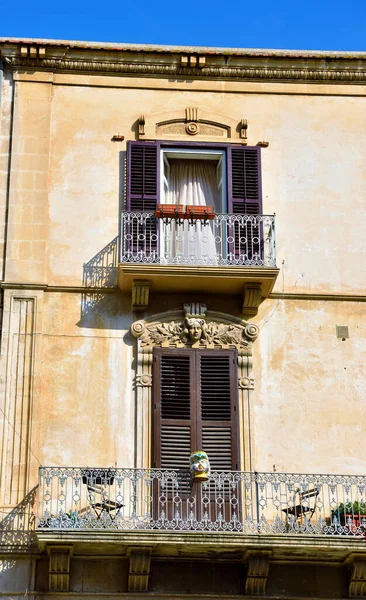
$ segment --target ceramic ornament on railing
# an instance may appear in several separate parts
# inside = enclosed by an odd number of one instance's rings
[[[203,482],[208,480],[211,473],[210,469],[210,465],[207,453],[203,451],[193,451],[190,456],[190,471],[193,481]]]

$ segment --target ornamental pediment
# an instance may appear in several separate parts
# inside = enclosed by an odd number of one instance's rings
[[[131,332],[134,337],[139,339],[141,347],[147,350],[157,347],[215,349],[237,349],[240,354],[252,355],[252,342],[258,337],[259,329],[257,325],[225,315],[221,313],[207,312],[207,306],[199,303],[184,304],[183,313],[166,313],[157,320],[151,322],[140,320],[133,323],[131,327]]]

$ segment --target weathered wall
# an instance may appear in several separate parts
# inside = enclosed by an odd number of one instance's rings
[[[46,284],[50,286],[115,285],[120,208],[123,204],[125,144],[110,141],[116,132],[135,140],[136,119],[144,112],[148,121],[155,114],[195,106],[223,119],[249,119],[248,144],[266,140],[270,147],[262,149],[264,213],[276,212],[278,264],[283,267],[275,288],[278,292],[358,294],[364,293],[365,216],[361,213],[366,182],[362,125],[366,108],[363,87],[269,83],[169,82],[164,80],[21,73],[16,76],[12,164],[10,180],[9,233],[6,279],[10,282]],[[263,328],[254,348],[254,371],[256,383],[252,409],[253,463],[257,469],[299,471],[359,472],[365,465],[365,443],[360,425],[362,418],[365,303],[318,302],[306,300],[266,300],[255,320]],[[38,315],[31,360],[39,361],[28,396],[21,387],[19,403],[26,401],[34,423],[31,430],[25,421],[26,438],[42,464],[88,464],[130,466],[134,464],[134,436],[133,343],[127,331],[137,315],[130,314],[130,300],[118,292],[89,295],[51,291],[42,294],[42,317]],[[191,300],[203,300],[213,309],[240,315],[240,298],[191,296],[152,298],[150,313],[176,308]],[[5,412],[11,410],[11,386],[17,366],[6,361],[10,348],[11,318],[4,324],[3,357]],[[27,481],[35,482],[37,462],[32,459],[32,477],[24,459],[24,447],[11,442],[20,452],[14,473],[22,472],[22,489]],[[336,324],[349,325],[351,338],[345,342],[335,339]],[[3,431],[10,440],[8,423],[3,422]],[[21,371],[28,385],[28,371]],[[24,422],[15,415],[14,425]],[[21,293],[33,297],[30,290]],[[3,449],[2,463],[7,460]]]

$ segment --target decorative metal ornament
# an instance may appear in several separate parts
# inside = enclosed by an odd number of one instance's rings
[[[211,474],[210,465],[207,453],[202,450],[191,452],[190,459],[190,470],[193,481],[204,482],[208,480]]]

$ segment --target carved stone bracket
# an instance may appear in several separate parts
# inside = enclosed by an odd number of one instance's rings
[[[128,590],[130,592],[146,592],[148,589],[148,583],[150,570],[151,548],[129,548],[127,551],[127,556],[129,556],[129,567]]]
[[[345,563],[349,565],[350,574],[349,585],[349,597],[351,598],[355,597],[364,598],[366,597],[366,554],[357,554],[353,553],[346,559]]]
[[[132,288],[132,310],[137,311],[141,311],[146,309],[148,305],[149,299],[149,293],[150,285],[148,281],[134,280]]]
[[[73,551],[73,547],[69,545],[59,545],[55,546],[48,546],[47,550],[49,557],[49,591],[69,591],[70,559]]]
[[[244,559],[248,562],[248,567],[245,588],[245,593],[248,595],[264,595],[266,590],[266,585],[269,572],[269,560],[271,553],[270,551],[264,551],[248,550]]]
[[[262,296],[261,284],[255,283],[249,283],[244,287],[243,303],[242,312],[247,315],[254,316],[258,313],[258,308],[261,302]]]

